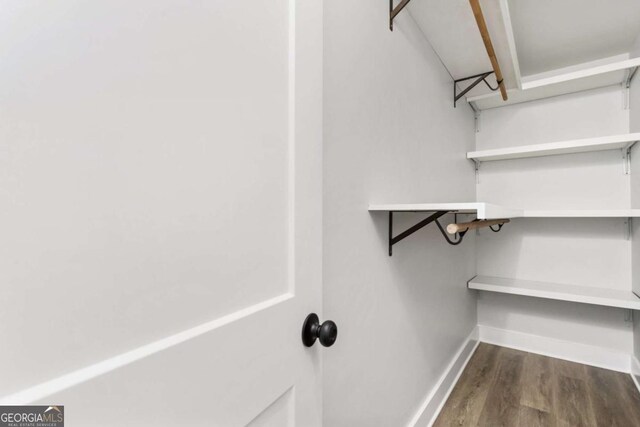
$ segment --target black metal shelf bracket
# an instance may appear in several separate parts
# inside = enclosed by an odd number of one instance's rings
[[[465,95],[476,86],[483,81],[491,91],[496,91],[499,89],[501,81],[498,81],[498,86],[492,87],[486,79],[489,76],[495,72],[493,71],[487,72],[475,75],[460,79],[454,80],[454,109],[458,100]],[[458,92],[457,83],[469,80],[476,79],[467,87],[459,93]]]
[[[446,241],[452,245],[457,245],[461,243],[467,231],[456,234],[458,235],[457,240],[452,240],[438,220],[441,217],[451,212],[449,211],[438,211],[394,237],[393,234],[393,211],[389,211],[388,238],[388,246],[389,256],[392,256],[392,246],[397,243],[433,222],[435,222]]]
[[[394,0],[389,0],[389,5],[390,5],[389,9],[390,15],[389,23],[390,31],[393,31],[393,21],[396,16],[404,9],[411,0],[403,0],[394,8],[393,4]]]

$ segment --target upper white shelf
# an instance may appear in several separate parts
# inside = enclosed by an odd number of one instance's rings
[[[405,204],[371,204],[368,211],[405,212],[424,212],[447,211],[459,213],[475,213],[479,219],[496,219],[520,217],[524,212],[519,209],[514,209],[486,203],[478,202],[471,202],[467,203],[427,203]]]
[[[634,58],[567,72],[555,75],[531,79],[522,82],[522,90],[508,90],[509,100],[504,102],[499,93],[494,93],[470,97],[467,98],[467,102],[472,103],[475,108],[481,110],[488,109],[571,93],[624,83],[631,71],[640,66],[640,58]]]
[[[566,301],[614,307],[629,309],[640,310],[640,299],[632,291],[604,288],[561,284],[504,278],[485,276],[477,276],[468,282],[468,288],[486,291]]]
[[[424,203],[402,204],[370,204],[368,211],[397,212],[427,212],[446,211],[460,213],[476,214],[478,219],[527,218],[623,218],[640,217],[640,209],[583,209],[555,210],[526,210],[501,206],[482,202],[470,202],[466,203]]]
[[[640,141],[640,133],[631,133],[628,134],[572,140],[550,143],[523,146],[499,149],[495,149],[476,151],[467,153],[467,158],[478,162],[548,156],[566,154],[589,152],[629,148],[638,141]]]

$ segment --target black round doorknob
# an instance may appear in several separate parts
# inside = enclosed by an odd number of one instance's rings
[[[302,338],[303,344],[307,347],[311,347],[318,338],[322,346],[328,347],[332,346],[336,341],[338,332],[337,325],[332,321],[328,320],[320,324],[318,316],[314,313],[310,313],[307,317],[304,322],[302,330]]]

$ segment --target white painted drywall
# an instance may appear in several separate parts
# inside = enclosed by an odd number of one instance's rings
[[[324,161],[324,306],[326,317],[336,321],[341,332],[337,344],[324,352],[324,418],[326,426],[401,426],[410,421],[476,323],[476,296],[466,289],[466,282],[475,272],[473,233],[461,246],[454,247],[445,243],[435,226],[431,225],[395,246],[393,258],[387,255],[387,214],[366,211],[369,202],[437,202],[473,200],[475,196],[473,167],[463,154],[474,146],[472,111],[464,103],[455,110],[452,105],[452,81],[407,11],[399,14],[393,33],[388,30],[388,11],[382,4],[368,0],[341,1],[325,1],[324,111],[325,136]],[[396,231],[410,226],[425,216],[413,214],[397,214]]]
[[[483,292],[479,292],[478,305],[478,321],[480,325],[580,344],[588,345],[626,354],[630,354],[632,350],[632,333],[630,324],[623,322],[625,316],[622,309],[521,296]],[[584,355],[587,360],[589,355]]]
[[[483,163],[477,191],[478,200],[527,209],[565,209],[611,208],[623,209],[629,207],[629,177],[623,173],[623,164],[620,151],[600,152]],[[566,140],[629,133],[629,113],[622,107],[623,93],[620,87],[615,86],[591,91],[483,111],[481,118],[481,130],[477,135],[477,149],[501,148]]]
[[[637,71],[631,85],[629,92],[629,102],[630,128],[631,132],[640,132],[640,71]],[[636,172],[640,171],[640,143],[633,148],[631,155],[631,165],[633,172],[631,176],[631,201],[632,207],[640,207],[640,174]],[[634,48],[631,53],[630,57],[640,57],[640,37],[639,35]]]
[[[497,233],[482,231],[476,240],[478,249],[478,274],[522,279],[631,290],[631,241],[625,239],[625,219],[517,219]],[[482,163],[477,191],[478,200],[531,209],[590,208],[630,208],[630,176],[624,174],[621,150],[613,151]],[[570,139],[629,133],[629,109],[624,109],[622,89],[619,85],[605,88],[490,110],[482,112],[481,130],[477,135],[477,149],[500,148]],[[629,354],[632,348],[632,326],[625,318],[625,310],[525,297],[480,293],[478,301],[479,324],[485,326],[600,347],[607,350]]]
[[[481,230],[477,239],[478,249],[478,275],[484,275],[556,283],[560,283],[626,290],[630,290],[631,274],[631,265],[630,260],[631,242],[625,239],[625,231],[624,220],[619,218],[529,218],[525,219],[515,219],[498,233],[494,233],[489,230]]]
[[[640,296],[640,220],[635,220],[633,224],[632,275],[632,286],[635,293]],[[637,72],[630,89],[630,128],[632,132],[640,131],[640,73]],[[631,180],[631,201],[632,207],[640,207],[640,144],[637,145],[632,153],[631,160],[632,173]],[[636,311],[634,314],[634,354],[636,362],[640,360],[640,312]],[[640,57],[640,36],[639,34],[631,54],[632,57]],[[632,363],[637,380],[640,384],[640,365],[637,363]]]
[[[623,92],[620,86],[613,86],[553,98],[481,111],[481,131],[476,134],[476,144],[478,150],[526,145],[611,135],[629,132],[629,112],[623,109]]]

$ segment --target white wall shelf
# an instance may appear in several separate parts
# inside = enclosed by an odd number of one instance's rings
[[[620,149],[625,151],[629,149],[638,141],[640,141],[640,133],[626,134],[564,141],[549,143],[507,148],[476,151],[467,153],[467,158],[478,162],[504,160],[548,156],[600,151]]]
[[[487,94],[467,98],[467,102],[471,103],[475,109],[482,110],[494,108],[556,96],[624,83],[631,77],[633,73],[640,65],[640,58],[635,58],[615,62],[557,74],[538,78],[532,78],[522,82],[522,90],[508,90],[509,99],[505,101],[497,94]]]
[[[471,202],[467,203],[432,203],[410,204],[373,204],[368,207],[370,212],[388,212],[388,252],[391,257],[393,253],[393,246],[431,223],[435,223],[446,241],[452,245],[457,245],[461,243],[467,231],[466,230],[456,233],[457,240],[452,240],[438,220],[441,216],[451,213],[476,214],[477,219],[506,219],[522,215],[522,210],[512,209],[490,204],[478,202]],[[394,236],[393,227],[393,215],[398,212],[430,212],[431,215],[409,228],[399,234]],[[501,223],[497,231],[501,230],[502,224]]]
[[[623,218],[640,217],[640,209],[577,209],[531,210],[525,210],[480,202],[469,202],[467,203],[422,203],[400,204],[371,204],[368,210],[373,212],[377,211],[384,212],[444,212],[470,214],[476,214],[478,219],[527,218]]]
[[[640,299],[631,291],[584,286],[571,285],[513,279],[485,276],[477,276],[468,282],[468,288],[485,291],[542,298],[565,301],[629,309],[640,310]]]
[[[581,209],[575,209],[571,210],[525,210],[522,217],[529,218],[627,218],[640,217],[640,209],[610,209],[606,210],[600,209],[593,210]]]
[[[516,209],[480,202],[469,202],[465,203],[423,203],[401,204],[370,204],[368,211],[398,212],[440,212],[445,211],[453,213],[457,213],[476,214],[478,219],[492,219],[513,218],[522,216],[524,212],[520,209]]]
[[[461,243],[466,231],[457,234],[458,241],[452,240],[438,221],[440,217],[450,213],[475,214],[477,219],[482,220],[519,218],[517,217],[532,218],[624,218],[640,217],[640,209],[602,210],[526,210],[511,208],[480,202],[470,202],[466,203],[425,203],[403,204],[372,204],[368,207],[370,212],[388,212],[388,247],[389,257],[393,253],[392,249],[395,244],[430,224],[435,222],[448,244],[457,245]],[[405,212],[428,212],[432,214],[394,237],[393,226],[393,214]]]

